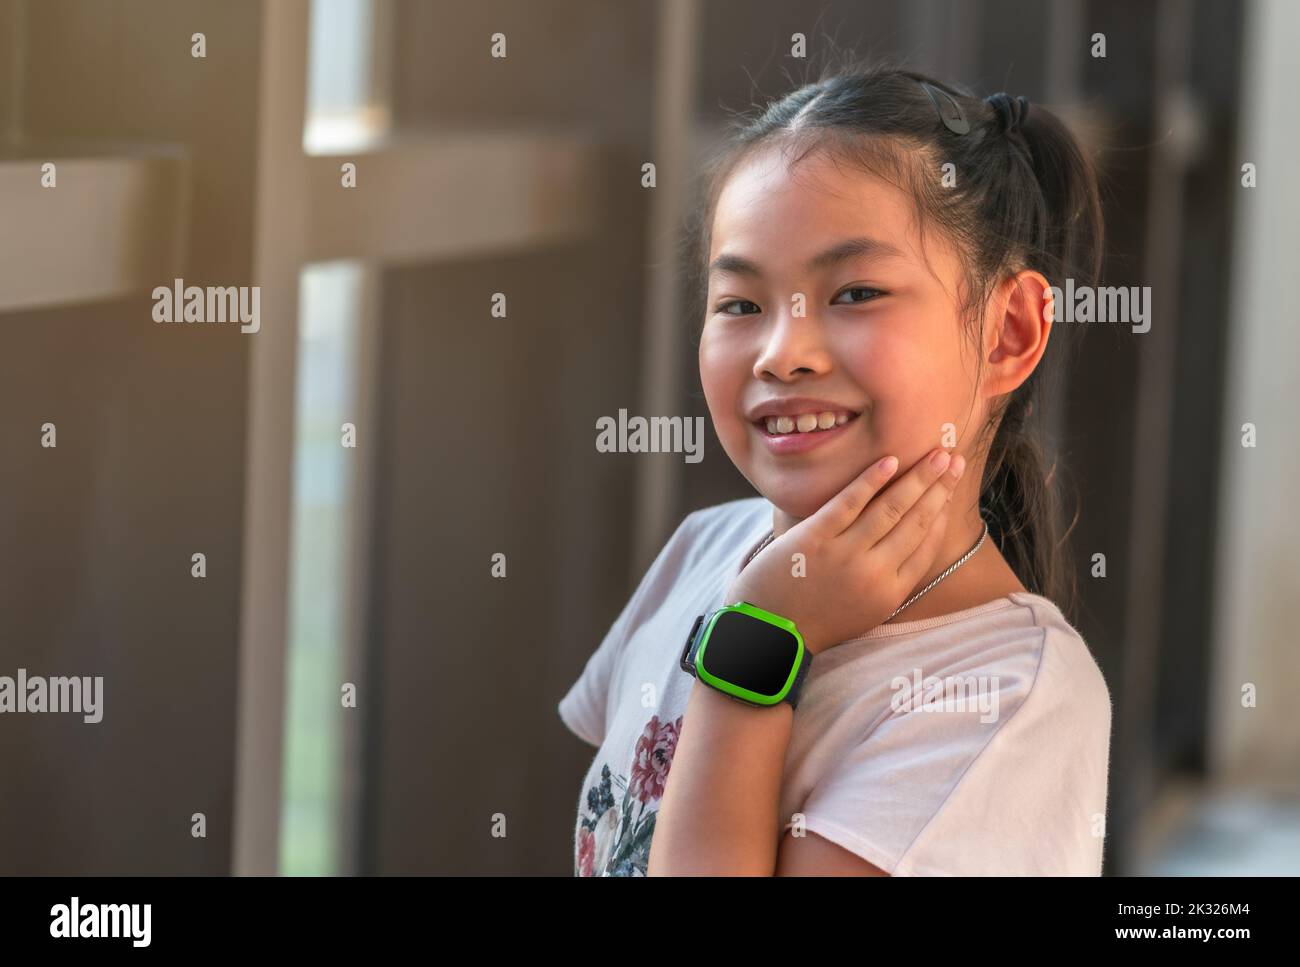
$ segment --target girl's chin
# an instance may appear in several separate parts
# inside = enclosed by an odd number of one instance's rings
[[[804,519],[815,513],[843,489],[826,486],[817,486],[812,488],[783,485],[774,486],[767,482],[761,482],[765,485],[757,487],[763,496],[779,510],[793,518]]]

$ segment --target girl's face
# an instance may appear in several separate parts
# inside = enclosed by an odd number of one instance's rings
[[[911,199],[887,182],[814,151],[791,172],[775,147],[755,153],[732,173],[719,197],[712,226],[706,310],[699,355],[702,384],[717,434],[728,456],[757,490],[791,518],[807,518],[877,459],[892,454],[900,458],[899,476],[934,447],[957,441],[958,453],[986,413],[974,391],[976,362],[957,314],[959,258],[937,231],[927,232],[923,251]],[[833,428],[769,433],[764,416],[778,412],[809,426],[812,415],[838,413]]]

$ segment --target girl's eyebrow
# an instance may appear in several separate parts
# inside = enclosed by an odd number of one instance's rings
[[[823,270],[857,258],[865,258],[881,260],[906,258],[902,251],[890,243],[863,236],[844,240],[808,260],[806,270],[812,272]],[[761,278],[763,273],[757,263],[742,256],[724,253],[713,260],[709,267],[709,274],[722,273]]]

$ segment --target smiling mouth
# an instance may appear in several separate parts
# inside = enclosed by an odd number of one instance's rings
[[[766,417],[752,422],[762,433],[770,437],[811,435],[837,428],[855,420],[859,414],[848,411],[823,411],[819,413],[801,414],[796,417]]]

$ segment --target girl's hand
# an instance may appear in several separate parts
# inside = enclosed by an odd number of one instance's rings
[[[897,468],[897,460],[890,456],[872,465],[813,514],[776,539],[751,560],[729,588],[725,602],[745,601],[794,621],[809,650],[814,654],[876,628],[904,601],[933,565],[948,519],[948,504],[966,463],[960,454],[949,461],[949,453],[941,448],[931,452],[882,492]],[[792,554],[803,554],[803,576],[793,574]]]

